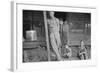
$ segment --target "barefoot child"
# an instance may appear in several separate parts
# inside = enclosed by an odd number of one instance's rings
[[[65,58],[70,58],[72,55],[72,51],[70,47],[66,44],[65,44],[62,49],[62,56]]]
[[[86,60],[87,58],[87,51],[85,47],[84,43],[81,39],[80,45],[79,58],[82,60]]]

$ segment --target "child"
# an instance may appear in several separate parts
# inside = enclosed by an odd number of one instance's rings
[[[63,49],[62,54],[64,58],[70,58],[72,56],[72,52],[70,47],[66,44],[67,45],[64,45]]]
[[[81,39],[80,45],[79,58],[82,60],[86,60],[87,58],[87,51],[85,47],[84,43]]]
[[[65,20],[65,21],[62,28],[63,28],[63,42],[66,43],[66,40],[69,45],[69,40],[68,42],[69,36],[69,25],[67,20]]]

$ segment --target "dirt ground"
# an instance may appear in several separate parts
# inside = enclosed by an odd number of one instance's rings
[[[36,49],[24,50],[23,57],[23,62],[41,62],[48,61],[48,59],[47,55],[48,55],[46,50],[41,48],[38,48]],[[80,60],[78,57],[79,48],[76,46],[72,46],[71,49],[72,50],[72,54],[71,58],[65,58],[65,60]],[[87,46],[88,58],[89,59],[91,59],[91,50],[90,46]],[[51,60],[53,61],[57,61],[57,57],[55,57],[51,56]]]

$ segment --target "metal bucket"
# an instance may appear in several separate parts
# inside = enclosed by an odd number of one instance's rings
[[[27,41],[36,41],[37,39],[37,37],[36,30],[30,30],[26,31],[26,37]]]

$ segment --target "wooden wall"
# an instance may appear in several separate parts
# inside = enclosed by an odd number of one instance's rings
[[[35,30],[39,31],[37,32],[41,31],[45,31],[41,29],[44,29],[44,24],[43,11],[39,11],[27,10],[23,10],[23,34],[25,39],[27,37],[25,37],[27,29],[28,30],[32,30],[30,29]]]

